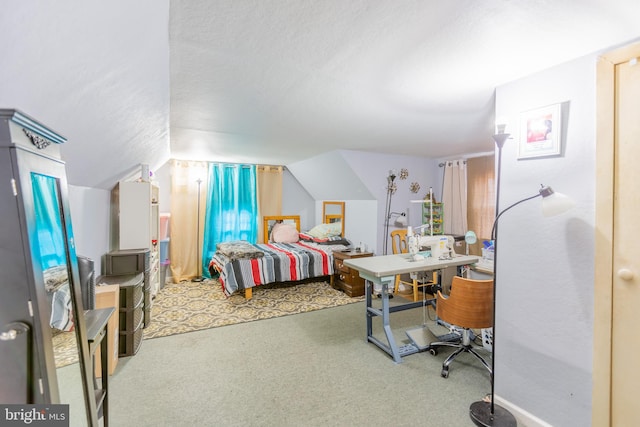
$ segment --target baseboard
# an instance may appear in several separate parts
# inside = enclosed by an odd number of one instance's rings
[[[506,409],[513,414],[518,423],[518,427],[553,427],[552,425],[544,421],[530,413],[515,405],[507,401],[496,395],[494,395],[495,403],[501,406]]]

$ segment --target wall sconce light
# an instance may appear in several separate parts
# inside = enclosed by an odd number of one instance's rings
[[[391,212],[390,215],[390,219],[394,217],[395,217],[394,224],[397,227],[406,227],[407,225],[407,220],[406,213],[404,212],[398,213],[400,212]]]

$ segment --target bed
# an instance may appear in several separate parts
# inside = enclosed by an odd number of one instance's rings
[[[347,250],[351,243],[343,237],[344,221],[344,214],[325,213],[321,224],[308,232],[300,231],[300,217],[296,215],[276,216],[264,216],[263,221],[264,241],[269,243],[254,244],[244,241],[239,241],[220,243],[209,264],[211,274],[218,277],[224,293],[228,296],[243,290],[246,299],[252,298],[252,287],[273,283],[300,282],[315,278],[328,279],[332,285],[334,271],[333,252]],[[327,235],[318,237],[318,233],[311,233],[314,229],[327,230]],[[283,230],[278,236],[278,230]]]
[[[54,329],[67,332],[73,329],[73,322],[71,296],[69,286],[67,265],[63,264],[47,268],[43,272],[43,274],[48,303],[51,308],[50,325]]]

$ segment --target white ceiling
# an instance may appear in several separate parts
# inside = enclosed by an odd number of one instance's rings
[[[252,162],[287,163],[340,148],[441,158],[460,154],[492,150],[494,87],[529,74],[639,36],[640,1],[575,1],[443,0],[399,1],[395,0],[251,1],[172,0],[170,17],[171,72],[171,146],[173,155],[189,158],[193,150],[211,149],[217,159]]]
[[[238,162],[288,164],[337,149],[346,149],[441,158],[493,149],[493,93],[496,86],[580,56],[640,38],[640,3],[636,0],[320,0],[112,0],[108,2],[84,2],[76,0],[6,0],[0,18],[0,108],[18,108],[66,136],[69,141],[63,148],[70,184],[109,188],[117,179],[146,163],[155,169],[170,157]]]

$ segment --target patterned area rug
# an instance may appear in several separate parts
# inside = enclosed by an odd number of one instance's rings
[[[240,323],[301,313],[364,301],[364,297],[351,298],[342,292],[333,288],[326,282],[313,282],[293,284],[264,285],[253,288],[253,298],[247,301],[241,292],[228,297],[225,296],[217,280],[206,280],[202,282],[183,282],[175,284],[168,284],[160,290],[153,302],[151,313],[151,322],[143,331],[143,339],[149,339]],[[53,338],[56,357],[56,366],[61,367],[78,362],[74,333],[62,333]]]
[[[151,323],[143,332],[143,339],[149,339],[222,326],[301,313],[363,301],[364,297],[351,298],[342,292],[334,289],[326,282],[314,282],[294,284],[265,285],[253,288],[253,298],[247,301],[241,292],[228,297],[223,294],[220,284],[215,280],[207,280],[203,282],[183,282],[176,284],[167,284],[158,294],[153,303],[151,314]]]

